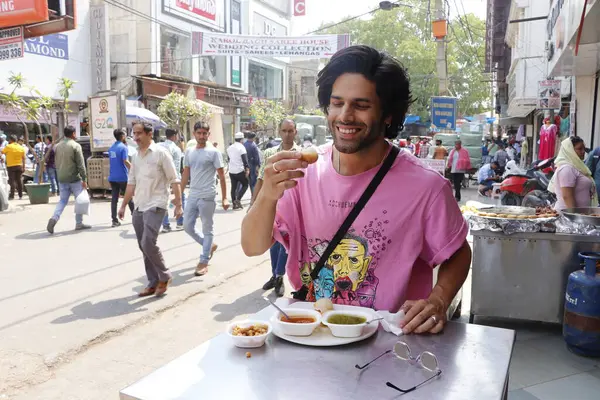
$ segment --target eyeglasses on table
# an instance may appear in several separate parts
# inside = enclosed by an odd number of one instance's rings
[[[415,386],[408,389],[402,389],[388,381],[386,385],[391,388],[404,393],[409,393],[437,377],[441,375],[442,371],[439,367],[439,363],[437,357],[432,353],[428,351],[424,351],[415,357],[412,356],[410,348],[407,343],[400,341],[394,345],[393,349],[388,350],[362,366],[356,364],[355,368],[362,370],[366,368],[373,363],[382,357],[390,353],[392,353],[399,359],[410,362],[414,362],[421,366],[424,369],[434,373],[434,375]]]

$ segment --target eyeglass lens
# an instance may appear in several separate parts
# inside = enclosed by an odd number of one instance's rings
[[[404,360],[410,360],[412,359],[411,352],[409,347],[406,343],[402,342],[397,342],[394,346],[393,351],[394,355],[398,358]]]
[[[426,369],[430,371],[437,371],[439,366],[438,361],[436,356],[430,352],[426,351],[420,355],[419,360],[420,364]]]

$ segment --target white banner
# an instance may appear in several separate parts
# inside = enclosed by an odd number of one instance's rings
[[[309,57],[329,58],[339,50],[349,46],[349,35],[320,35],[297,37],[251,36],[213,33],[209,32],[192,32],[192,55],[205,55],[215,56],[219,55],[238,56],[297,57]]]
[[[426,159],[420,159],[421,163],[422,162],[430,168],[444,175],[446,164],[446,160],[430,159],[424,158]]]
[[[89,101],[89,105],[92,146],[92,150],[109,148],[114,143],[115,139],[113,133],[114,129],[118,128],[119,118],[119,110],[117,106],[118,98],[118,94],[108,94],[105,96],[91,97]]]

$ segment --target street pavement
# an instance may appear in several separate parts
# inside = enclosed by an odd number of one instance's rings
[[[173,274],[173,282],[164,298],[152,297],[141,299],[136,296],[146,283],[144,268],[128,211],[123,226],[115,228],[110,227],[110,201],[94,200],[90,216],[84,219],[94,227],[88,231],[74,232],[75,222],[72,203],[67,207],[52,236],[46,232],[46,224],[58,199],[54,197],[48,205],[29,205],[27,200],[12,202],[11,212],[0,213],[0,281],[3,285],[0,297],[0,397],[13,390],[41,383],[51,378],[55,370],[86,350],[149,320],[197,295],[225,282],[232,277],[259,265],[258,271],[264,281],[269,275],[268,254],[250,259],[243,254],[240,244],[240,229],[244,211],[225,211],[218,205],[215,218],[215,241],[219,247],[209,267],[209,273],[202,278],[193,275],[201,249],[185,232],[180,231],[159,235],[159,245]]]

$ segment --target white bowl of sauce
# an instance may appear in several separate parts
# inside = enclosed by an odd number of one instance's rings
[[[283,334],[293,336],[310,336],[313,332],[321,323],[321,315],[318,311],[314,310],[294,308],[287,308],[282,310],[291,318],[287,319],[282,313],[278,312],[272,317],[271,322],[276,330]]]

